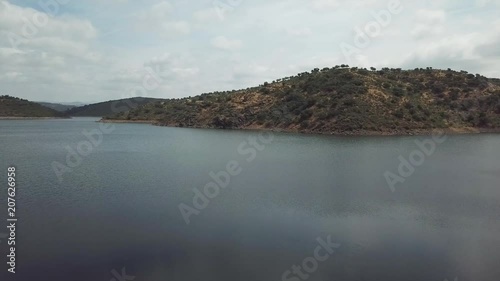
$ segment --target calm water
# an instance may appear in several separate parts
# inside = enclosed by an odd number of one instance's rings
[[[1,280],[108,281],[114,278],[112,271],[124,271],[136,281],[163,280],[257,280],[281,280],[284,272],[313,254],[320,238],[330,237],[341,246],[309,276],[307,280],[378,280],[390,281],[415,280],[440,281],[457,279],[461,281],[500,280],[500,135],[471,135],[449,136],[404,183],[398,184],[394,193],[389,188],[384,175],[387,170],[397,173],[399,154],[406,158],[417,148],[414,140],[423,140],[429,137],[340,137],[274,134],[274,140],[256,153],[254,161],[246,161],[250,154],[238,154],[238,146],[260,133],[249,131],[226,131],[167,128],[136,124],[118,124],[79,165],[63,175],[63,182],[59,181],[51,165],[55,160],[65,165],[68,145],[74,149],[85,137],[81,131],[100,128],[95,119],[80,118],[69,120],[19,121],[0,121],[1,192],[0,197],[2,226],[6,217],[6,168],[11,164],[17,166],[18,191],[17,264],[15,278],[6,274],[7,241],[1,242]],[[232,177],[227,187],[186,224],[178,208],[180,203],[192,204],[193,188],[201,189],[212,180],[208,173],[224,170],[228,161],[238,161],[242,173]]]

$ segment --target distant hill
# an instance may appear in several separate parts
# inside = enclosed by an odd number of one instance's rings
[[[60,112],[64,112],[77,106],[75,105],[61,104],[57,103],[39,102],[35,102],[43,106],[54,109],[55,110]]]
[[[131,98],[118,100],[114,100],[81,106],[79,107],[75,107],[65,112],[71,116],[80,116],[101,117],[123,112],[127,111],[146,104],[151,102],[162,101],[164,99],[148,98],[137,97]]]
[[[63,117],[67,116],[65,113],[59,112],[55,110],[41,105],[37,103],[11,96],[4,95],[0,97],[0,117]]]
[[[425,69],[404,70],[384,68],[380,70],[355,68],[342,65],[331,68],[317,69],[281,79],[248,89],[204,94],[190,98],[176,99],[151,103],[130,111],[112,115],[105,119],[111,120],[150,121],[158,125],[185,127],[220,128],[263,128],[301,132],[337,134],[403,134],[429,130],[437,128],[445,128],[459,131],[500,129],[500,80],[471,74],[464,71]]]

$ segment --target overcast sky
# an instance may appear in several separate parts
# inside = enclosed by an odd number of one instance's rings
[[[500,0],[401,0],[399,5],[393,0],[199,0],[144,1],[120,0],[42,0],[38,1],[0,0],[0,94],[7,94],[37,101],[64,102],[92,102],[136,96],[145,96],[169,98],[191,96],[210,91],[240,89],[312,69],[346,63],[352,66],[413,68],[420,67],[449,68],[477,73],[490,77],[500,77]],[[360,30],[368,35],[358,36]]]

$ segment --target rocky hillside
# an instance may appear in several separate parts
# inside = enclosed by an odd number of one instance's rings
[[[22,99],[5,95],[0,97],[0,117],[66,117],[66,114],[62,113],[50,108],[41,105],[37,103]]]
[[[378,134],[402,134],[430,130],[436,128],[448,128],[454,130],[494,130],[500,128],[500,80],[467,73],[463,71],[424,69],[406,70],[385,68],[380,70],[352,68],[343,65],[331,68],[317,69],[247,89],[204,94],[190,98],[174,99],[146,104],[128,112],[119,113],[105,118],[109,120],[150,121],[158,125],[185,127],[224,128],[265,128],[281,130],[318,133],[351,134],[373,133]]]

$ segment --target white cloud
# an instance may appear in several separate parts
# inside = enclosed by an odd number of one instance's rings
[[[168,33],[188,34],[190,33],[190,25],[188,22],[184,21],[175,21],[173,22],[169,22],[163,23],[161,24],[161,28]]]
[[[446,14],[445,11],[441,10],[437,10],[421,9],[416,12],[416,16],[419,21],[431,24],[440,24],[444,22],[446,18]]]
[[[146,2],[119,0],[91,0],[87,1],[71,1],[32,35],[26,36],[16,49],[12,47],[8,37],[14,34],[22,35],[26,30],[24,18],[31,19],[41,11],[35,2],[15,1],[23,4],[0,4],[0,91],[34,100],[91,102],[133,96],[130,90],[141,83],[146,74],[145,67],[160,68],[164,77],[159,89],[145,93],[153,97],[181,97],[211,91],[244,88],[316,68],[329,67],[347,62],[338,46],[341,41],[354,44],[352,31],[355,27],[374,20],[373,13],[386,9],[389,1],[361,0],[308,0],[244,1],[232,6],[222,21],[211,2],[150,0]],[[500,54],[498,48],[500,41],[499,0],[467,3],[447,0],[401,2],[404,8],[400,14],[393,15],[390,25],[383,28],[382,36],[373,39],[350,64],[354,66],[397,67],[410,68],[430,66],[465,70],[483,75],[500,77]]]
[[[75,85],[91,84],[91,81],[81,79],[85,74],[75,69],[75,65],[90,65],[102,61],[102,55],[98,52],[94,52],[91,48],[98,36],[98,31],[89,20],[81,19],[67,15],[51,16],[31,8],[17,6],[3,1],[0,5],[0,57],[2,62],[0,66],[0,75],[3,81],[0,91],[10,93],[14,95],[18,94],[28,95],[33,99],[43,99],[44,94],[61,98],[68,94],[68,83],[72,89]],[[50,93],[44,91],[42,85],[52,85]]]
[[[189,22],[184,20],[180,20],[175,17],[173,13],[175,11],[175,7],[170,2],[162,1],[154,5],[139,12],[136,17],[137,21],[137,26],[141,32],[150,32],[157,33],[163,36],[182,35],[190,34],[191,26]]]
[[[309,0],[311,4],[313,9],[320,11],[327,10],[338,10],[344,8],[354,8],[361,9],[373,6],[377,4],[377,0]]]
[[[214,38],[211,41],[212,46],[219,49],[227,50],[231,50],[238,49],[242,47],[242,42],[239,40],[233,40],[229,39],[224,36],[218,36]]]
[[[193,13],[193,17],[195,21],[202,23],[218,22],[222,21],[221,20],[215,8],[211,7],[212,8],[208,8],[201,10],[199,10]]]
[[[469,34],[464,34],[449,36],[434,42],[427,42],[423,45],[418,46],[418,48],[406,57],[402,64],[405,67],[411,68],[416,67],[425,67],[429,66],[443,69],[450,68],[458,70],[464,70],[489,76],[500,76],[500,72],[498,70],[495,62],[500,58],[500,54],[494,46],[498,46],[500,42],[500,34],[495,37],[484,37],[484,34],[478,33],[473,33]]]
[[[23,74],[19,72],[15,72],[15,71],[13,72],[7,72],[5,73],[6,74],[0,75],[0,80],[11,80],[9,81],[18,80],[22,80]]]
[[[308,36],[312,34],[312,32],[310,28],[306,27],[300,27],[296,28],[291,28],[287,29],[287,34],[294,36],[300,36],[298,37]]]
[[[445,28],[444,24],[446,20],[446,15],[445,11],[441,10],[431,10],[423,9],[416,12],[415,26],[411,33],[415,38],[420,39],[437,35],[445,33]]]
[[[333,9],[337,8],[341,5],[340,0],[311,0],[313,8],[318,10],[329,9]]]
[[[475,0],[476,6],[483,8],[488,6],[491,5],[495,5],[500,6],[500,1],[498,0]]]
[[[158,19],[165,19],[169,17],[174,8],[173,7],[170,3],[166,1],[163,1],[153,5],[147,14],[147,16],[152,17],[154,17]]]

